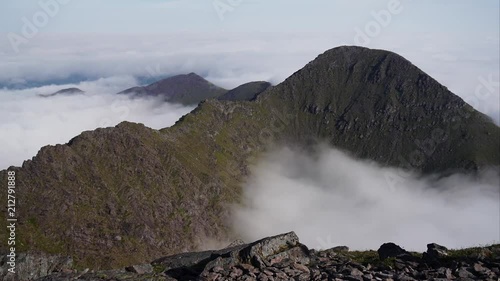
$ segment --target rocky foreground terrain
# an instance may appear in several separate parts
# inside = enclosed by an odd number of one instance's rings
[[[36,280],[53,281],[76,280],[249,280],[271,281],[276,280],[388,280],[500,280],[500,245],[486,247],[457,250],[451,250],[434,243],[428,244],[426,253],[409,252],[393,243],[385,243],[376,251],[349,251],[348,247],[342,246],[320,251],[310,250],[301,243],[294,232],[266,238],[249,244],[237,241],[223,250],[183,253],[158,259],[148,264],[135,265],[116,270],[97,271],[73,269],[71,257],[24,256],[16,279],[4,275],[3,280]]]

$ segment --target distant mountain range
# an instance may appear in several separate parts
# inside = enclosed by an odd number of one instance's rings
[[[178,75],[163,79],[146,86],[138,86],[127,89],[118,93],[138,97],[143,97],[147,96],[160,97],[167,102],[188,105],[197,105],[206,99],[217,98],[221,100],[229,100],[236,101],[251,100],[271,86],[269,82],[260,81],[247,83],[229,91],[211,83],[195,73],[191,73],[184,75]],[[45,97],[50,97],[58,95],[80,94],[85,92],[77,88],[63,89],[51,94],[39,95]]]
[[[207,238],[220,239],[232,238],[227,223],[231,205],[241,201],[242,183],[249,174],[249,163],[273,145],[293,145],[306,146],[319,142],[326,142],[359,158],[375,161],[383,165],[405,168],[426,174],[461,172],[473,173],[487,167],[500,165],[500,127],[404,58],[392,52],[356,47],[338,47],[324,53],[278,85],[271,87],[264,82],[248,84],[229,92],[209,83],[194,73],[166,79],[145,87],[138,87],[123,92],[131,94],[164,96],[167,101],[177,100],[186,104],[205,99],[194,111],[180,119],[174,126],[156,131],[139,124],[124,122],[114,127],[85,132],[71,140],[68,144],[43,147],[33,159],[25,161],[21,167],[10,167],[16,174],[17,209],[22,210],[18,227],[19,251],[36,251],[72,255],[78,267],[109,268],[142,263],[167,255],[195,249]],[[6,241],[8,234],[5,228],[0,233],[0,240]],[[0,172],[3,182],[8,182],[5,170]],[[7,245],[2,243],[0,250],[7,253]],[[1,214],[6,217],[4,207]]]
[[[186,75],[179,75],[164,79],[144,87],[134,87],[121,92],[118,94],[131,94],[139,96],[161,96],[168,102],[185,104],[186,105],[198,104],[202,100],[219,97],[228,91],[215,85],[194,73],[191,73]]]

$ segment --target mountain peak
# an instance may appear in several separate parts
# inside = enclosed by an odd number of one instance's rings
[[[195,86],[197,84],[211,84],[211,83],[202,77],[197,74],[193,72],[192,72],[188,74],[182,74],[169,77],[168,77],[146,86],[148,88],[154,88],[155,86],[162,85],[166,85],[171,86],[177,83],[192,83],[192,86]]]
[[[196,77],[203,78],[201,76],[193,72],[188,73],[186,76]],[[184,75],[180,75],[178,76],[182,76]]]
[[[58,91],[51,94],[43,94],[39,96],[46,97],[50,97],[58,95],[67,95],[78,94],[82,94],[85,92],[80,89],[75,87],[70,88],[62,89]]]
[[[118,267],[145,261],[150,257],[176,253],[197,248],[202,238],[211,237],[222,240],[230,234],[225,220],[235,202],[240,202],[242,194],[241,184],[249,174],[252,161],[273,145],[307,145],[318,141],[327,143],[356,157],[387,166],[403,168],[424,174],[463,171],[469,172],[500,164],[499,142],[500,129],[487,118],[405,59],[390,52],[356,47],[339,47],[326,52],[278,85],[269,88],[248,103],[214,100],[202,103],[173,126],[159,131],[130,123],[122,123],[118,126],[83,133],[66,145],[44,147],[32,160],[25,162],[21,168],[10,168],[20,176],[16,194],[24,216],[34,223],[19,224],[19,242],[24,248],[20,249],[73,255],[82,267],[100,266],[104,268]],[[139,87],[147,94],[180,97],[205,96],[214,86],[205,80],[199,82],[188,74],[163,80],[156,86]],[[6,183],[8,173],[0,170],[0,176]],[[213,93],[225,92],[216,87]],[[2,216],[7,216],[5,207]]]
[[[186,105],[196,105],[200,102],[207,99],[219,97],[228,91],[211,83],[195,73],[191,72],[192,73],[178,75],[166,78],[146,86],[142,87],[134,87],[121,92],[118,94],[132,94],[142,96],[162,96],[167,102],[180,103]]]
[[[249,101],[253,100],[260,94],[272,86],[271,83],[264,81],[257,81],[253,82],[246,83],[235,88],[229,91],[223,95],[218,98],[219,100],[242,101]]]
[[[359,47],[343,46],[326,51],[280,84],[260,95],[257,100],[266,107],[279,108],[283,111],[298,116],[290,121],[289,139],[315,138],[328,141],[333,145],[351,152],[361,158],[377,160],[383,164],[419,170],[425,173],[459,169],[476,169],[481,166],[500,162],[498,144],[491,135],[499,136],[498,127],[487,117],[473,108],[438,82],[403,57],[392,52]],[[432,143],[431,152],[422,149],[421,144],[425,142]]]

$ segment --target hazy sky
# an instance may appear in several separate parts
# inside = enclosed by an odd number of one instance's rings
[[[244,32],[249,31],[314,31],[318,32],[345,31],[352,31],[355,26],[362,25],[371,19],[370,12],[386,8],[390,0],[358,1],[321,0],[311,1],[281,0],[152,0],[59,0],[62,9],[43,30],[53,32],[106,32],[111,33],[193,31],[215,32],[224,31]],[[404,12],[389,28],[394,31],[407,32],[425,32],[431,30],[438,33],[457,34],[466,37],[470,35],[498,36],[499,1],[495,0],[474,1],[470,0],[428,0],[410,1],[400,0]],[[40,8],[39,2],[47,3],[53,0],[18,0],[14,1],[2,1],[0,12],[0,32],[19,32],[22,25],[21,17],[30,19]],[[226,13],[222,21],[213,5],[224,8],[224,4],[231,5],[232,10]]]
[[[59,84],[126,75],[146,77],[196,72],[213,82],[229,88],[251,80],[267,80],[277,84],[325,50],[341,45],[360,45],[394,51],[402,55],[477,108],[500,122],[499,76],[500,26],[499,18],[500,2],[496,0],[473,1],[469,0],[389,0],[355,1],[322,0],[312,1],[277,0],[106,0],[18,0],[1,2],[0,10],[0,87],[29,87],[55,83]]]

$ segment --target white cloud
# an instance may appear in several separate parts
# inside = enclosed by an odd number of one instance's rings
[[[3,64],[0,70],[0,85],[51,81],[76,76],[85,79],[97,79],[102,77],[123,76],[148,77],[196,72],[214,83],[227,88],[232,88],[249,81],[266,80],[275,84],[281,82],[325,50],[344,44],[353,45],[355,32],[339,33],[297,33],[180,33],[128,35],[92,35],[86,34],[64,35],[42,34],[32,41],[18,55],[8,51],[9,43],[0,38],[0,50],[8,50],[0,54],[0,60]],[[498,83],[485,94],[484,91],[477,99],[476,90],[481,85],[480,78],[494,77],[498,82],[500,61],[498,52],[499,42],[486,38],[465,38],[447,37],[440,34],[396,34],[383,32],[379,37],[373,38],[366,47],[391,50],[401,54],[455,93],[471,103],[478,109],[500,122],[500,96]]]
[[[500,206],[499,175],[497,171],[490,171],[476,178],[457,174],[439,179],[410,175],[403,184],[395,188],[387,182],[386,177],[400,172],[396,169],[382,167],[372,162],[357,160],[337,150],[322,147],[313,152],[301,152],[287,148],[270,154],[256,166],[244,190],[245,194],[243,205],[235,208],[234,229],[247,240],[251,241],[267,236],[294,230],[305,244],[314,248],[327,248],[340,245],[346,245],[353,249],[377,249],[382,243],[391,241],[411,250],[425,250],[426,243],[435,242],[453,248],[500,242]]]
[[[117,97],[108,94],[117,92],[137,83],[132,77],[156,77],[193,72],[200,74],[210,81],[225,88],[232,88],[249,81],[266,80],[275,84],[281,82],[325,50],[344,44],[353,45],[353,32],[341,33],[296,33],[182,33],[127,35],[53,34],[41,34],[24,47],[23,52],[13,54],[5,37],[0,37],[0,85],[15,84],[31,85],[36,82],[47,85],[51,81],[77,77],[98,82],[82,82],[79,87],[87,87],[88,95],[83,97],[82,107],[74,108],[80,103],[65,97],[54,98],[54,105],[35,97],[35,93],[49,92],[75,85],[51,86],[18,91],[0,90],[0,117],[8,121],[0,126],[10,128],[15,137],[2,141],[11,144],[2,148],[2,167],[12,164],[19,165],[21,160],[32,157],[42,145],[64,142],[84,130],[95,128],[89,124],[71,127],[70,122],[95,122],[89,120],[97,116],[89,109],[84,109],[85,105],[103,110],[114,116],[120,115],[108,112],[111,104]],[[493,117],[496,122],[500,123],[499,65],[498,40],[490,40],[449,38],[429,33],[424,35],[412,34],[399,37],[387,36],[383,33],[367,47],[392,50],[404,56],[471,104],[477,109]],[[153,126],[165,126],[171,122],[156,124],[149,110],[145,116],[139,108],[131,116]],[[46,120],[46,124],[66,124],[68,128],[52,125],[49,131],[35,120]],[[490,87],[481,87],[479,96],[475,91],[482,85],[484,80],[492,80]],[[29,128],[34,135],[30,135],[24,128]],[[72,116],[69,110],[77,110]],[[14,157],[17,150],[21,156]],[[37,139],[37,144],[32,143],[32,139]],[[43,135],[53,135],[50,139]],[[93,116],[84,116],[85,112]],[[17,113],[12,108],[20,109]],[[147,107],[143,100],[142,106]]]
[[[114,126],[123,121],[139,122],[156,129],[167,127],[173,124],[183,115],[191,111],[194,107],[186,107],[179,105],[169,104],[154,98],[144,99],[131,99],[127,96],[121,95],[115,93],[137,84],[133,77],[113,77],[90,82],[85,82],[75,85],[51,86],[22,90],[0,90],[0,129],[4,137],[0,138],[0,170],[13,165],[20,166],[24,160],[32,158],[42,146],[65,143],[75,136],[86,130],[92,130],[96,128]],[[87,93],[80,95],[59,95],[47,98],[38,95],[43,94],[49,94],[66,87],[78,87]]]

